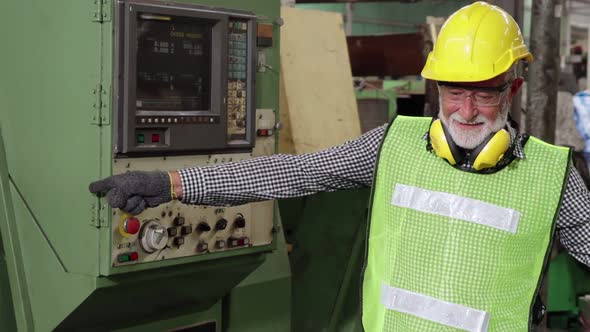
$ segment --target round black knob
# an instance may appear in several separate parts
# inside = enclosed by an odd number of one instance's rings
[[[244,228],[246,223],[245,218],[243,216],[239,215],[234,221],[234,224],[236,228]]]
[[[227,226],[227,220],[223,218],[217,221],[215,227],[216,230],[224,230]]]
[[[211,230],[211,227],[205,222],[200,222],[197,227],[198,231],[205,232],[206,232]]]

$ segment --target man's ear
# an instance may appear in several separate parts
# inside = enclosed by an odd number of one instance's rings
[[[515,78],[510,88],[510,97],[513,97],[518,92],[524,81],[525,80],[521,77]]]

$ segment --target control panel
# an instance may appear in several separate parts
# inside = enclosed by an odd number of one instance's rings
[[[251,211],[252,207],[248,205],[238,207],[222,208],[184,205],[178,202],[153,209],[148,209],[139,216],[134,216],[124,213],[120,210],[116,211],[113,219],[116,223],[113,228],[113,254],[112,261],[114,266],[128,263],[154,261],[196,255],[200,255],[223,251],[246,248],[253,246],[270,244],[272,240],[272,209],[265,220],[255,220]],[[259,228],[259,232],[254,234],[255,228]]]
[[[112,209],[112,267],[199,255],[205,255],[223,251],[238,250],[271,244],[273,237],[273,202],[269,201],[229,207],[215,207],[188,205],[176,201],[149,209],[136,216],[128,214],[118,209]],[[169,170],[187,167],[205,166],[238,161],[270,154],[275,150],[275,136],[266,134],[275,128],[275,111],[268,109],[257,110],[257,129],[256,147],[249,153],[244,153],[180,156],[129,158],[114,158],[113,173],[118,174],[133,170]]]
[[[274,134],[275,113],[271,109],[255,110],[255,80],[257,15],[250,12],[185,3],[144,0],[117,1],[115,16],[116,37],[115,48],[115,115],[113,174],[120,174],[131,170],[164,171],[237,161],[275,153]],[[272,201],[232,207],[191,206],[176,201],[143,211],[135,217],[117,209],[112,209],[112,266],[116,267],[198,255],[205,255],[269,245],[273,239],[274,211]]]

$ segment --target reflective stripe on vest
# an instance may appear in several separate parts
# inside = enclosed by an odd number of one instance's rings
[[[400,184],[396,184],[391,204],[398,206],[466,221],[495,228],[512,233],[516,233],[520,216],[519,212],[509,208],[506,208],[469,198],[442,192],[433,191],[411,186]]]
[[[488,312],[440,300],[428,296],[382,284],[382,302],[385,307],[389,309],[412,315],[451,327],[471,332],[487,332],[490,317]]]

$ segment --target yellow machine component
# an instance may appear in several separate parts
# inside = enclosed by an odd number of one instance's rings
[[[436,119],[432,124],[429,131],[430,139],[433,148],[437,156],[447,160],[451,165],[455,165],[457,162],[451,150],[449,143],[446,138],[442,123],[440,119]]]
[[[484,2],[476,2],[459,10],[446,21],[441,30],[433,50],[428,56],[426,64],[422,72],[424,78],[438,81],[459,82],[471,82],[488,80],[506,71],[517,61],[523,59],[531,63],[533,57],[524,43],[520,29],[512,17],[500,8]]]
[[[477,155],[477,156],[473,162],[473,166],[476,170],[480,170],[492,167],[496,165],[503,158],[505,153],[508,149],[510,145],[510,135],[506,130],[502,129],[495,134],[485,145],[481,151]]]

